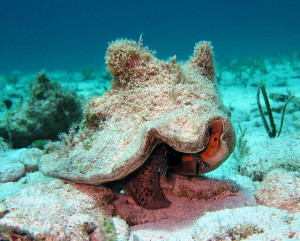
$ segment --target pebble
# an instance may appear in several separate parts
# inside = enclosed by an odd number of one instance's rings
[[[18,162],[15,162],[7,160],[2,160],[0,163],[0,183],[11,182],[17,181],[20,177],[24,176],[25,172],[25,167],[22,163]]]

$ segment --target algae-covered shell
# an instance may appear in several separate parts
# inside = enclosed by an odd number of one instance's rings
[[[222,133],[220,133],[220,148],[210,159],[211,164],[207,172],[217,168],[233,151],[235,143],[235,134],[218,94],[215,81],[215,73],[210,42],[201,42],[196,44],[193,56],[186,63],[178,64],[175,56],[169,62],[158,60],[148,48],[143,48],[141,41],[138,45],[134,41],[124,40],[117,40],[109,45],[106,57],[107,70],[112,74],[113,79],[112,89],[102,96],[91,99],[85,108],[83,121],[78,134],[72,139],[72,143],[66,146],[61,146],[44,155],[40,163],[40,170],[47,175],[58,177],[89,184],[98,184],[121,179],[125,177],[143,165],[155,147],[161,143],[165,143],[178,152],[187,153],[197,153],[203,151],[208,144],[210,136],[210,126],[216,121],[220,121],[222,125]]]

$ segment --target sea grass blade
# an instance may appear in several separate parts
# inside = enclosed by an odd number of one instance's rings
[[[280,136],[283,125],[284,118],[285,114],[286,108],[288,104],[295,96],[291,96],[286,102],[283,108],[281,118],[280,128],[277,136],[279,137]]]
[[[276,128],[272,112],[266,90],[265,91],[265,86],[263,85],[262,84],[261,88],[264,99],[266,106],[270,122],[271,127],[271,131],[269,135],[272,138],[276,136]]]
[[[266,90],[265,91],[265,86],[261,83],[258,89],[257,96],[258,109],[259,109],[263,122],[265,128],[270,138],[274,138],[276,135],[276,127],[275,125],[273,116],[269,101]],[[260,90],[261,90],[263,95],[269,118],[271,127],[271,130],[267,122],[263,111],[260,102]]]
[[[270,133],[270,129],[265,117],[265,116],[260,103],[260,91],[261,87],[259,85],[257,93],[257,101],[258,107],[263,123],[266,130],[268,134]]]

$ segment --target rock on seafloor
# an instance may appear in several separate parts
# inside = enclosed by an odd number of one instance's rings
[[[256,197],[259,203],[267,206],[280,208],[294,213],[300,212],[300,172],[289,172],[283,169],[274,169],[267,174],[265,178],[262,182],[260,187],[256,190]]]
[[[0,154],[0,157],[3,161],[3,159],[15,162],[19,162],[23,164],[25,167],[25,171],[28,172],[33,172],[38,170],[38,161],[41,157],[43,155],[43,151],[39,149],[35,148],[21,148],[23,149],[18,149],[11,151],[4,152]]]
[[[251,178],[255,181],[259,181],[263,180],[265,175],[269,172],[274,169],[282,168],[288,171],[295,171],[300,170],[300,139],[293,137],[293,141],[291,142],[291,136],[281,136],[277,138],[269,138],[265,136],[257,136],[254,138],[249,140],[250,149],[250,153],[242,159],[240,164],[241,174],[247,176]]]
[[[247,207],[230,210],[223,210],[213,213],[208,213],[199,219],[194,226],[192,236],[193,240],[197,241],[214,240],[290,240],[296,240],[300,238],[300,214],[293,215],[286,211],[274,208],[270,208],[262,206],[257,206],[255,207]]]
[[[42,155],[42,151],[38,149],[34,148],[30,149],[22,148],[24,149],[20,149],[11,151],[4,152],[0,154],[0,183],[13,182],[18,180],[25,175],[26,172],[33,172],[38,170],[38,160]]]
[[[300,213],[292,214],[283,210],[262,206],[256,206],[254,207],[245,207],[233,209],[228,209],[212,212],[206,212],[203,216],[196,220],[193,225],[188,225],[184,223],[175,227],[167,224],[162,224],[163,228],[153,227],[145,225],[146,226],[133,227],[129,241],[142,240],[158,241],[163,240],[171,241],[175,240],[180,241],[223,241],[242,240],[246,241],[293,240],[300,240]]]
[[[12,147],[19,148],[26,147],[32,144],[33,141],[44,140],[57,140],[57,135],[62,132],[67,131],[71,123],[80,120],[82,111],[80,101],[76,94],[67,90],[62,88],[59,83],[53,82],[52,83],[43,72],[36,76],[36,81],[30,85],[30,98],[23,103],[23,97],[19,96],[21,101],[18,105],[13,105],[7,112],[7,118],[0,118],[0,136],[11,142]]]
[[[16,181],[25,174],[25,167],[22,163],[18,162],[3,160],[5,161],[1,161],[0,166],[0,183],[11,182]]]
[[[102,205],[94,198],[83,192],[83,188],[79,190],[71,184],[67,184],[60,180],[56,180],[49,182],[36,185],[27,188],[21,191],[19,195],[13,196],[6,199],[1,205],[0,236],[3,240],[9,239],[18,240],[79,240],[90,240],[90,236],[98,229],[101,235],[111,235],[111,233],[102,233],[105,229],[105,225],[98,227],[99,224],[103,225],[105,216]],[[120,236],[120,240],[127,240],[128,232],[128,228],[124,221],[115,219],[118,224],[118,229],[116,229],[114,235]],[[101,187],[95,195],[100,197],[102,194]]]

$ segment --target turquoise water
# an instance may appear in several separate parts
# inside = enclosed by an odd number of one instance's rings
[[[140,34],[144,34],[144,43],[158,52],[158,57],[163,59],[175,54],[180,59],[186,59],[192,51],[195,42],[202,40],[212,41],[217,57],[265,54],[281,51],[286,52],[299,50],[300,34],[300,23],[299,19],[300,5],[299,0],[269,0],[239,1],[235,0],[227,1],[223,0],[201,1],[192,0],[184,1],[173,0],[169,1],[156,0],[152,1],[127,0],[123,1],[103,1],[96,0],[78,1],[55,0],[49,1],[27,0],[13,0],[11,1],[1,1],[0,16],[0,74],[6,74],[16,70],[33,73],[42,69],[53,70],[78,70],[85,66],[93,66],[100,69],[104,62],[103,58],[107,47],[107,43],[118,38],[128,38],[137,40]]]
[[[198,240],[236,240],[249,236],[251,240],[300,240],[299,222],[300,152],[300,20],[300,0],[260,0],[157,1],[121,1],[12,0],[0,3],[0,240],[64,240],[96,240],[111,219],[102,218],[102,213],[117,215],[130,225],[142,225],[127,231],[125,223],[114,224],[120,236],[118,240],[128,240],[120,237],[131,235],[129,240],[188,240],[196,233]],[[217,97],[210,86],[192,67],[196,63],[184,67],[178,60],[186,60],[192,55],[195,43],[204,40],[212,41],[216,63],[216,83],[228,115],[236,133],[236,147],[231,156],[217,169],[206,174],[204,180],[200,175],[190,176],[176,164],[193,159],[196,175],[200,166],[205,168],[205,159],[219,159],[227,154],[227,144],[219,144],[211,156],[204,156],[217,146],[211,142],[231,135],[220,134],[224,126],[215,118],[205,132],[210,134],[208,145],[197,154],[183,153],[169,149],[170,153],[152,151],[147,160],[141,153],[145,148],[137,147],[143,134],[136,138],[138,130],[165,123],[164,129],[174,131],[174,137],[161,137],[162,142],[180,143],[180,124],[187,129],[187,141],[199,123],[190,120],[196,110],[191,104],[203,105],[205,111]],[[162,63],[142,61],[135,66],[135,61],[110,61],[110,71],[118,76],[114,63],[118,63],[123,77],[111,82],[112,75],[105,71],[105,53],[109,42],[123,37],[137,41],[142,33],[143,44],[156,52],[157,59],[167,59],[171,56],[178,56]],[[163,210],[143,210],[133,199],[141,191],[141,203],[154,187],[164,189],[172,204]],[[107,173],[114,178],[119,174],[120,180],[99,186],[90,186],[89,175]],[[128,164],[120,166],[121,162],[131,163],[139,155],[145,161],[144,165],[123,179],[121,168],[131,168]],[[268,135],[261,117],[265,115],[268,124],[271,112],[277,129],[270,125],[277,137]],[[205,61],[202,66],[209,67],[196,70],[214,80],[211,62]],[[149,86],[140,90],[127,83],[133,80]],[[111,59],[130,52],[120,48]],[[138,192],[127,196],[131,184]],[[160,158],[159,169],[149,165]],[[149,57],[148,52],[138,49],[139,55]],[[262,97],[262,82],[269,98]],[[111,95],[103,94],[116,83]],[[67,181],[46,176],[53,175],[72,180]],[[128,162],[131,150],[135,150],[134,157]],[[132,180],[143,181],[135,188]],[[172,168],[185,176],[173,175]],[[200,140],[204,140],[202,131],[197,131]],[[172,121],[171,111],[179,118]],[[163,173],[164,177],[158,182],[156,178]],[[163,119],[159,119],[155,109],[159,111]],[[252,233],[259,235],[257,239],[251,237]],[[164,233],[166,227],[173,231]],[[78,180],[86,184],[74,184]],[[167,158],[173,155],[171,163]],[[266,107],[269,100],[270,110]],[[182,118],[177,111],[182,111]]]

